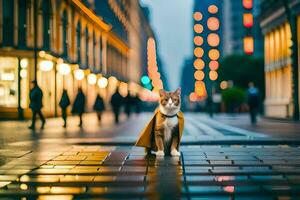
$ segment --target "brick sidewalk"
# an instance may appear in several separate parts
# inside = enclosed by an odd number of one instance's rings
[[[167,199],[191,199],[195,197],[202,197],[206,199],[245,199],[244,197],[252,197],[247,199],[271,199],[292,196],[300,196],[300,148],[289,146],[241,146],[237,145],[227,146],[185,146],[181,147],[182,154],[180,158],[167,157],[163,158],[155,158],[155,156],[145,156],[143,149],[127,146],[115,146],[61,145],[49,144],[36,146],[34,150],[18,149],[8,149],[0,151],[3,164],[0,168],[0,198],[14,198],[19,197],[46,199],[89,199],[93,198],[118,199]]]

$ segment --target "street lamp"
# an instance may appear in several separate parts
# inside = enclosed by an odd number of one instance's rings
[[[84,79],[84,71],[80,69],[78,69],[74,71],[74,73],[75,79],[80,81]]]
[[[101,79],[98,79],[97,85],[98,83],[99,88],[106,88],[107,84],[108,86],[108,82],[107,78],[103,77],[99,78]]]
[[[95,85],[97,82],[97,76],[94,74],[92,73],[88,75],[87,78],[89,84],[91,85]]]

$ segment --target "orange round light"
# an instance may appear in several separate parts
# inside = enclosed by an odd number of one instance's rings
[[[200,36],[195,36],[194,39],[194,44],[198,46],[201,46],[203,43],[203,38]]]
[[[200,47],[196,47],[194,50],[194,55],[199,58],[203,56],[204,52],[204,50]]]
[[[220,42],[220,38],[218,34],[214,33],[210,33],[207,37],[208,44],[213,47],[214,47],[218,46]]]
[[[197,70],[194,74],[194,78],[199,81],[202,81],[203,80],[205,75],[203,71]]]
[[[205,96],[206,92],[205,83],[202,81],[196,81],[195,84],[195,92],[198,96],[202,97]]]
[[[218,11],[218,7],[215,5],[210,5],[208,8],[208,12],[212,14],[216,14]]]
[[[207,21],[207,26],[210,30],[215,31],[219,29],[219,24],[220,26],[219,19],[215,17],[209,17]]]
[[[191,102],[195,102],[197,99],[197,94],[193,92],[189,95],[189,99]]]
[[[200,24],[195,24],[194,27],[194,31],[197,33],[202,33],[203,29],[203,26]]]
[[[194,20],[197,21],[198,21],[202,20],[202,16],[203,17],[201,13],[199,12],[195,12],[193,16]]]
[[[218,77],[218,73],[215,71],[210,71],[209,74],[209,78],[213,81],[215,81]]]
[[[217,70],[219,68],[219,64],[218,61],[211,61],[210,60],[209,65],[210,70]]]
[[[194,61],[194,68],[198,70],[202,70],[204,68],[205,64],[203,60],[198,58]]]
[[[220,56],[220,54],[218,50],[216,49],[212,49],[208,51],[210,52],[208,54],[210,59],[213,60],[218,60]]]

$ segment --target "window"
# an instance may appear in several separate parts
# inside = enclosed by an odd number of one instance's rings
[[[66,57],[68,56],[68,40],[67,36],[68,32],[67,34],[68,26],[67,28],[68,24],[67,14],[66,10],[64,10],[62,19],[63,33],[62,32],[63,36],[62,38],[63,40],[63,56]]]
[[[14,42],[14,14],[13,16],[14,10],[14,1],[10,0],[3,0],[3,45],[6,46],[13,46]]]
[[[46,0],[43,4],[42,6],[43,20],[43,38],[44,48],[47,50],[49,50],[50,46],[50,20],[52,16],[51,12],[52,8],[51,6],[51,2],[50,0]]]
[[[79,21],[78,24],[76,28],[76,32],[77,36],[76,34],[77,42],[77,60],[78,64],[81,64],[81,25]]]
[[[13,57],[0,57],[0,106],[9,107],[17,107],[18,105],[18,59]]]
[[[18,1],[19,7],[19,14],[18,23],[19,21],[18,30],[18,45],[21,47],[25,47],[26,45],[26,7],[27,1],[25,0],[20,0]]]

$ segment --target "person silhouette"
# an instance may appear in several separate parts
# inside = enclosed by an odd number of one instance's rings
[[[251,122],[254,126],[256,124],[257,120],[257,114],[259,109],[260,99],[259,101],[260,96],[258,88],[256,88],[253,82],[249,82],[248,87],[249,87],[247,91],[247,97],[249,109],[250,116]]]
[[[98,94],[97,94],[93,108],[96,112],[99,123],[101,123],[102,112],[105,110],[104,102],[102,97]]]
[[[46,121],[43,115],[41,110],[43,106],[42,102],[43,94],[42,90],[41,89],[38,85],[36,80],[33,80],[31,83],[31,88],[29,96],[30,98],[30,104],[29,106],[32,111],[32,122],[31,126],[29,126],[30,129],[35,130],[36,115],[40,115],[39,116],[42,122],[41,129],[44,129],[45,123]]]
[[[112,108],[115,118],[115,123],[118,124],[119,122],[119,117],[120,111],[122,104],[123,98],[119,92],[119,88],[116,88],[116,90],[114,94],[112,95],[110,103],[111,103]]]
[[[63,127],[66,127],[67,125],[67,108],[70,104],[70,100],[66,89],[64,89],[62,94],[61,99],[59,103],[59,105],[62,111],[62,117],[64,121],[64,123]]]
[[[79,90],[78,91],[76,96],[74,102],[72,109],[72,113],[74,114],[78,114],[80,121],[79,126],[82,127],[82,122],[83,124],[82,117],[82,116],[85,111],[85,104],[86,98],[83,92],[81,87],[77,89]]]

